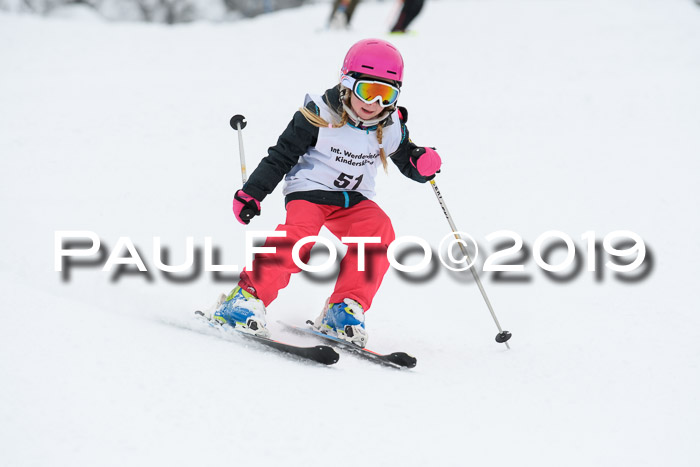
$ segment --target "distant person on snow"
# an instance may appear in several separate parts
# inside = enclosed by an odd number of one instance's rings
[[[293,247],[300,239],[317,235],[323,226],[348,245],[334,289],[314,324],[315,329],[362,347],[366,345],[368,336],[365,326],[365,312],[369,310],[388,267],[387,249],[395,237],[390,218],[373,200],[378,164],[387,172],[387,161],[391,160],[403,175],[420,183],[430,181],[441,166],[441,158],[434,149],[416,146],[409,138],[406,109],[397,105],[404,74],[402,54],[391,44],[379,39],[365,39],[354,44],[346,54],[341,70],[340,82],[322,95],[307,95],[303,106],[294,115],[287,127],[244,185],[234,196],[233,211],[238,221],[244,224],[261,213],[261,203],[284,178],[286,221],[275,229],[285,236],[268,236],[264,246],[276,248],[276,253],[256,254],[250,270],[244,268],[237,285],[224,300],[223,295],[214,313],[214,319],[238,327],[244,331],[267,337],[266,308],[288,284],[292,274],[302,270],[293,261]],[[297,255],[304,263],[308,263],[312,244],[306,242]],[[374,237],[376,242],[358,243],[356,237]]]
[[[334,0],[334,1],[330,17],[329,16],[328,26],[344,27],[346,28],[350,26],[351,20],[356,7],[360,0]]]
[[[403,6],[396,23],[391,30],[392,33],[405,33],[409,25],[418,15],[422,9],[424,4],[424,0],[403,0]]]

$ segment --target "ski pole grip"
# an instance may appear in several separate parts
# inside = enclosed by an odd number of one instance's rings
[[[254,210],[246,207],[241,210],[240,217],[247,225],[250,221],[256,214]]]
[[[234,130],[243,129],[244,129],[247,124],[247,122],[244,116],[242,115],[238,114],[233,116],[230,120],[230,125]]]

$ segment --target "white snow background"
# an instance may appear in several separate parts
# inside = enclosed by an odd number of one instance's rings
[[[700,101],[700,7],[686,0],[441,1],[429,1],[408,36],[387,36],[393,2],[361,2],[350,31],[322,31],[330,6],[324,3],[231,23],[168,26],[0,15],[0,121],[2,254],[0,258],[0,466],[90,465],[345,465],[699,466],[700,323],[698,316]],[[263,202],[262,215],[244,229],[230,213],[231,195],[241,186],[237,137],[227,124],[232,114],[243,113],[249,122],[243,133],[249,172],[273,145],[307,92],[320,93],[335,83],[345,50],[358,39],[375,36],[388,38],[401,49],[407,64],[401,104],[409,108],[409,126],[414,143],[435,146],[445,161],[437,183],[459,229],[473,235],[489,255],[494,246],[484,236],[504,228],[518,233],[529,248],[528,256],[510,255],[504,261],[524,264],[528,282],[501,282],[482,272],[484,285],[503,327],[513,333],[510,350],[494,342],[496,328],[473,281],[439,266],[423,279],[408,281],[391,268],[367,318],[371,348],[383,352],[406,350],[419,358],[416,369],[403,371],[380,367],[345,354],[330,368],[191,330],[191,310],[209,306],[234,285],[233,274],[221,282],[203,271],[197,278],[174,283],[154,266],[152,237],[160,236],[173,264],[184,262],[187,235],[201,250],[208,235],[221,251],[220,263],[244,265],[245,230],[273,230],[285,215],[280,187]],[[450,230],[430,186],[411,182],[390,165],[390,175],[378,174],[378,202],[391,217],[398,236],[419,236],[435,247]],[[71,269],[68,280],[54,270],[54,231],[87,229],[99,235],[106,255],[124,235],[138,247],[150,275],[101,272],[101,263]],[[594,231],[597,239],[622,228],[642,236],[649,250],[643,279],[630,282],[598,263],[599,273],[586,271],[585,231]],[[299,323],[317,314],[334,283],[298,274],[267,311],[274,334],[297,343],[314,341],[282,333],[276,319]],[[531,256],[535,239],[552,229],[572,236],[582,268],[560,283],[547,277]],[[549,262],[564,260],[560,248]]]

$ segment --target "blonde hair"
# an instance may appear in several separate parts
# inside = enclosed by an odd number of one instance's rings
[[[332,123],[328,122],[319,115],[305,107],[301,107],[299,110],[309,123],[320,128],[341,128],[349,121],[349,117],[344,108],[339,123]],[[383,133],[383,126],[379,124],[377,125],[376,134],[377,140],[379,144],[380,155],[380,159],[385,172],[388,173],[388,168],[386,156],[382,143]]]

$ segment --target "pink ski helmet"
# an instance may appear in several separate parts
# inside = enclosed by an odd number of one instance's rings
[[[364,39],[354,44],[347,53],[341,69],[341,74],[346,75],[359,74],[368,75],[392,82],[396,82],[400,86],[403,80],[404,63],[401,55],[395,46],[386,41],[379,39]]]

